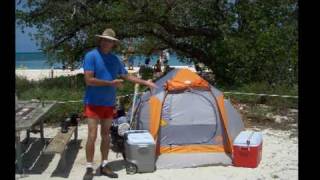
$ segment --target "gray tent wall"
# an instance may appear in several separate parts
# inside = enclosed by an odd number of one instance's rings
[[[226,143],[226,134],[222,128],[221,117],[215,97],[222,95],[222,92],[212,86],[210,86],[211,91],[197,90],[191,90],[173,93],[171,92],[167,93],[163,87],[167,81],[174,77],[179,70],[180,69],[174,69],[164,76],[155,82],[159,88],[151,94],[150,91],[143,93],[138,100],[135,107],[137,107],[135,115],[136,126],[134,127],[137,129],[149,130],[150,124],[150,111],[149,100],[151,96],[155,96],[163,102],[161,117],[166,123],[166,125],[160,127],[159,134],[159,140],[160,146],[186,145],[191,144],[211,144],[213,145]],[[157,162],[157,168],[173,168],[192,167],[212,164],[210,165],[219,164],[229,165],[232,163],[230,156],[224,153],[202,153],[172,154],[161,154]],[[228,131],[232,141],[245,128],[240,115],[232,105],[229,100],[224,100],[225,109],[228,117]],[[183,160],[188,157],[188,161]]]

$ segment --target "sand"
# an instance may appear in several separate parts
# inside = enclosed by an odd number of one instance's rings
[[[28,70],[22,69],[16,69],[16,75],[19,76],[27,78],[29,80],[34,80],[36,81],[41,80],[47,78],[63,76],[71,76],[79,74],[83,74],[83,69],[79,69],[72,71],[68,70],[56,69],[53,70],[49,69],[26,69]],[[171,67],[178,68],[185,68],[195,71],[194,67],[188,66],[173,66]],[[128,71],[131,75],[132,73],[136,73],[139,71],[139,67],[134,67],[134,69],[132,70],[128,70]]]
[[[27,78],[29,80],[36,80],[34,81],[41,80],[47,78],[63,76],[70,76],[83,73],[83,70],[81,69],[72,71],[68,70],[54,69],[53,72],[53,77],[52,75],[52,71],[49,69],[44,69],[26,70],[22,70],[16,69],[16,75],[19,76]]]
[[[263,137],[263,145],[262,160],[259,166],[254,169],[229,166],[225,167],[221,166],[215,166],[191,168],[179,169],[161,169],[151,173],[127,175],[125,169],[125,163],[121,155],[110,151],[109,156],[110,161],[115,170],[119,175],[119,179],[138,180],[174,180],[178,179],[191,180],[195,179],[199,180],[214,179],[246,179],[250,180],[263,179],[289,179],[291,180],[298,179],[298,141],[297,137],[290,137],[292,131],[276,130],[268,128],[261,130]],[[25,169],[25,175],[16,175],[17,178],[22,178],[26,180],[63,179],[70,179],[77,180],[82,179],[85,172],[85,166],[86,162],[85,155],[85,148],[87,128],[85,124],[79,125],[79,140],[76,142],[71,142],[67,151],[68,167],[62,169],[58,163],[60,159],[59,155],[52,156],[48,157],[40,154],[43,147],[40,142],[38,134],[32,134],[31,142],[29,146],[25,147],[27,153],[24,155]],[[53,137],[60,129],[56,127],[45,127],[45,137],[49,139]],[[100,159],[99,145],[100,139],[99,135],[96,144],[95,162],[95,167],[98,167]],[[107,177],[97,175],[93,179],[107,179]],[[21,138],[25,138],[25,133],[21,133]],[[257,131],[261,129],[253,129]]]

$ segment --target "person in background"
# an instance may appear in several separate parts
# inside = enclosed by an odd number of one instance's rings
[[[122,79],[128,80],[134,83],[142,84],[152,89],[157,87],[154,83],[129,75],[119,58],[111,52],[113,48],[119,41],[115,36],[115,32],[111,29],[107,29],[100,35],[96,35],[98,38],[97,47],[86,53],[83,65],[84,73],[84,77],[86,85],[84,97],[84,110],[83,115],[88,125],[88,135],[86,145],[86,159],[87,161],[86,172],[83,178],[86,180],[93,179],[93,163],[95,148],[95,144],[99,123],[101,126],[100,132],[101,138],[101,143],[100,147],[101,155],[101,161],[100,170],[101,174],[113,178],[118,178],[117,174],[113,172],[108,160],[108,156],[110,140],[110,128],[112,123],[116,101],[116,92],[117,88],[122,86],[123,81]]]
[[[167,65],[168,65],[170,58],[169,50],[167,49],[165,50],[164,51],[164,64]]]
[[[202,74],[202,70],[198,64],[199,63],[195,63],[194,68],[195,66],[195,69],[198,74]]]
[[[160,77],[162,72],[161,69],[161,64],[159,58],[154,66],[154,70],[155,74],[156,77]]]
[[[124,66],[128,66],[128,61],[127,56],[123,50],[121,58],[124,65]]]
[[[133,69],[134,65],[134,58],[133,53],[134,55],[134,50],[132,46],[130,45],[129,45],[127,53],[128,55],[128,70],[133,70],[134,68]]]
[[[164,60],[164,55],[163,51],[160,51],[159,60],[160,65],[161,69],[162,72],[164,69],[164,62],[165,58]]]
[[[130,55],[128,59],[129,67],[128,68],[129,70],[133,70],[134,64],[134,58],[131,54],[131,57]]]
[[[163,51],[164,55],[164,61],[163,65],[164,63],[164,68],[163,72],[167,72],[171,69],[170,68],[169,64],[170,56],[168,49],[167,49]]]
[[[148,57],[145,59],[145,66],[148,67],[150,63],[150,59],[151,61],[150,56],[146,56]]]

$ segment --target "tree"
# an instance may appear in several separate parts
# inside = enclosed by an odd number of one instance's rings
[[[22,26],[35,26],[40,30],[35,36],[45,52],[51,52],[55,50],[63,50],[62,57],[72,57],[78,62],[86,51],[95,45],[94,34],[99,34],[107,27],[113,28],[122,42],[117,50],[120,51],[128,46],[128,40],[134,38],[136,53],[148,54],[155,49],[173,49],[182,60],[190,58],[195,62],[203,63],[214,72],[218,81],[227,84],[243,83],[256,81],[267,80],[277,83],[288,80],[294,73],[296,77],[297,61],[297,2],[289,0],[278,1],[274,0],[268,1],[259,0],[251,1],[244,1],[240,0],[233,2],[225,0],[202,0],[198,1],[188,0],[74,0],[67,1],[56,0],[28,0],[25,4],[31,10],[27,12],[18,10],[17,15],[18,23]],[[288,68],[294,69],[292,73],[285,76],[279,76],[279,72],[286,72]],[[297,82],[295,77],[293,82]]]
[[[289,0],[278,1],[274,0],[268,1],[237,1],[233,9],[236,14],[236,24],[235,28],[230,30],[223,40],[217,42],[214,48],[219,64],[224,64],[224,68],[219,69],[221,75],[228,75],[224,78],[224,81],[243,83],[248,82],[267,82],[271,85],[282,84],[287,84],[292,85],[297,83],[298,38],[297,23],[297,2]]]

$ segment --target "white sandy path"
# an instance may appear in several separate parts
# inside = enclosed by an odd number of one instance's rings
[[[39,80],[52,77],[51,76],[51,70],[49,69],[42,69],[26,70],[22,70],[16,69],[15,72],[17,76],[19,76],[27,78],[29,80]],[[71,71],[69,70],[64,70],[56,69],[54,70],[53,71],[53,77],[66,76],[79,74],[83,73],[83,69]]]
[[[20,76],[25,77],[29,80],[40,80],[46,78],[50,78],[52,73],[50,69],[32,69],[28,70],[16,69],[15,71],[16,75]],[[53,77],[66,76],[70,76],[78,74],[83,74],[83,69],[79,69],[72,71],[68,70],[54,69],[53,72]],[[195,71],[195,70],[193,67],[189,66],[173,66],[171,67],[178,68],[185,68]],[[138,72],[139,68],[135,66],[133,70],[128,70],[129,73],[134,73]]]
[[[217,179],[221,180],[228,179],[246,179],[250,180],[263,179],[288,179],[293,180],[298,179],[298,141],[297,137],[289,138],[291,132],[278,130],[266,129],[267,130],[262,130],[264,143],[263,146],[262,160],[258,168],[253,169],[247,168],[215,166],[180,169],[166,169],[158,170],[152,173],[139,174],[131,175],[127,175],[124,169],[116,172],[119,174],[119,179],[138,180],[175,180],[179,179],[190,180],[198,180]],[[81,146],[82,147],[79,151],[68,178],[50,177],[56,167],[60,157],[57,154],[50,163],[48,168],[41,174],[28,174],[27,177],[23,177],[22,179],[29,180],[60,179],[67,179],[78,180],[82,179],[85,169],[85,146],[87,129],[86,125],[81,125],[79,128],[79,139],[82,139]],[[45,137],[50,138],[54,136],[59,129],[60,128],[53,128],[47,127],[45,130]],[[95,166],[98,166],[100,159],[99,144],[100,140],[99,135],[96,143]],[[110,151],[109,156],[110,161],[122,160],[122,156],[116,157],[116,154]],[[95,176],[94,179],[108,179],[107,177],[101,176]],[[15,176],[19,178],[19,174]],[[33,136],[38,137],[38,135],[34,135]]]

